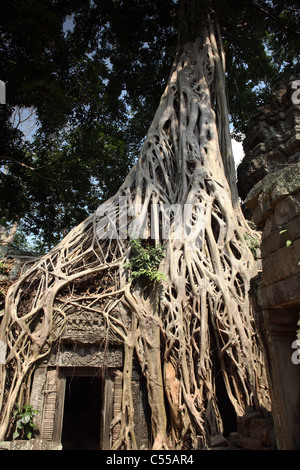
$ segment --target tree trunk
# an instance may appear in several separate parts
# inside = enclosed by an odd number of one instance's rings
[[[255,409],[270,407],[261,348],[248,298],[250,280],[256,272],[256,264],[244,238],[247,227],[238,204],[233,171],[225,91],[224,59],[218,26],[209,16],[191,42],[180,42],[168,83],[135,167],[130,172],[117,194],[74,230],[18,281],[9,291],[5,319],[0,338],[8,342],[9,360],[8,367],[17,368],[32,355],[37,360],[51,350],[51,344],[59,339],[67,319],[69,306],[89,311],[103,319],[108,343],[116,340],[124,345],[125,350],[123,404],[121,419],[121,434],[117,444],[120,448],[135,448],[134,424],[129,415],[133,413],[130,383],[130,362],[135,351],[146,379],[152,416],[153,447],[158,448],[192,448],[205,447],[209,436],[222,432],[223,428],[216,393],[215,369],[220,366],[227,393],[238,416],[242,415],[248,407]],[[141,237],[145,244],[164,245],[165,257],[158,269],[165,274],[165,280],[145,287],[132,283],[124,265],[130,257],[130,237]]]
[[[18,228],[19,225],[18,222],[14,222],[7,233],[7,231],[4,226],[0,226],[0,243],[3,245],[11,245],[13,242],[15,238]]]

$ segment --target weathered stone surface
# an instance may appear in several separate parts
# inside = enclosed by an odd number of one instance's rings
[[[228,442],[226,438],[222,435],[216,435],[210,438],[210,448],[222,447],[226,447],[228,446]]]
[[[267,219],[262,236],[261,253],[261,257],[264,258],[270,254],[283,247],[285,247],[288,240],[293,241],[299,239],[300,225],[300,215],[289,221],[285,224],[281,228],[277,227],[273,229],[272,224],[274,218]]]
[[[275,207],[273,219],[273,223],[272,228],[275,229],[284,225],[294,218],[300,214],[300,186],[298,191],[290,195],[283,198],[277,202]]]
[[[298,265],[300,258],[300,239],[292,242],[289,247],[285,246],[277,250],[269,255],[263,259],[263,273],[262,282],[263,286],[268,286],[297,275],[299,272],[299,265]]]
[[[261,413],[257,411],[257,412],[252,411],[247,413],[246,413],[242,416],[238,416],[237,419],[237,430],[240,435],[245,436],[250,436],[250,424],[253,419],[259,419],[263,418]]]
[[[255,451],[264,449],[263,448],[263,445],[261,441],[258,439],[254,439],[250,437],[243,437],[242,435],[241,439],[241,443],[243,450],[255,450]]]
[[[263,445],[267,447],[269,447],[273,449],[276,449],[276,439],[274,429],[273,421],[272,420],[272,424],[263,428],[261,434],[261,440]]]
[[[8,247],[4,245],[0,245],[0,259],[4,258],[7,255],[8,251]]]
[[[281,169],[286,165],[298,162],[300,157],[300,125],[299,104],[294,103],[292,99],[293,90],[292,85],[296,77],[291,77],[291,80],[280,81],[273,90],[268,103],[264,106],[260,108],[254,118],[254,123],[251,129],[248,133],[243,143],[245,153],[245,157],[237,169],[238,177],[238,190],[241,198],[245,199],[251,189],[261,180],[266,176]]]
[[[299,104],[293,103],[291,92],[291,81],[279,83],[267,105],[260,109],[255,118],[254,125],[244,142],[245,157],[238,170],[238,183],[240,196],[244,199],[247,215],[262,232],[260,275],[252,289],[253,303],[257,310],[257,317],[261,323],[261,330],[265,343],[275,434],[271,422],[261,417],[246,416],[238,418],[238,431],[241,435],[241,446],[246,450],[275,449],[299,449],[299,400],[300,392],[299,369],[291,360],[291,347],[296,338],[300,338],[299,319],[300,293],[300,124]]]
[[[242,446],[241,439],[241,435],[237,432],[233,432],[229,434],[228,439],[228,444],[230,449],[240,449]]]
[[[271,438],[271,433],[273,426],[273,420],[270,418],[253,418],[250,423],[249,432],[251,437],[255,439],[259,439],[260,441],[266,445],[272,445]]]
[[[260,303],[262,308],[271,308],[275,307],[280,308],[286,306],[293,306],[299,304],[300,292],[300,272],[299,274],[266,287],[262,286],[259,293]]]
[[[119,347],[113,346],[109,347],[108,351],[99,348],[99,345],[95,344],[81,344],[74,347],[74,343],[62,343],[59,350],[53,353],[48,362],[49,365],[69,368],[76,367],[123,367],[123,349]]]
[[[15,451],[19,450],[23,451],[32,450],[62,450],[62,447],[60,443],[56,443],[39,439],[32,439],[30,440],[24,440],[6,441],[0,442],[0,450],[11,450]]]
[[[273,421],[272,417],[266,416],[259,412],[251,412],[237,418],[237,428],[238,432],[231,433],[228,438],[229,449],[257,450],[261,450],[269,448],[276,449],[276,445]]]
[[[300,285],[299,281],[300,269],[300,180],[300,162],[292,167],[287,168],[270,175],[256,185],[249,194],[246,204],[249,202],[251,208],[254,212],[253,218],[259,227],[263,228],[261,249],[262,263],[262,272],[260,292],[260,303],[263,308],[278,307],[285,305],[293,305],[300,300]]]
[[[284,198],[288,198],[288,202],[283,213],[280,211],[280,207],[277,208],[277,216],[274,222],[276,224],[281,225],[287,222],[300,213],[300,197],[299,193],[300,183],[300,161],[299,163],[267,176],[256,185],[249,193],[245,201],[246,207],[254,211],[253,219],[257,226],[261,227],[267,217],[277,204]],[[285,211],[288,207],[288,212]]]

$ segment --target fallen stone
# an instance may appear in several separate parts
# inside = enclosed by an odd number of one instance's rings
[[[216,435],[210,438],[210,448],[222,447],[226,447],[228,446],[228,442],[226,438],[222,435]]]
[[[262,440],[263,434],[266,438],[267,434],[267,431],[271,429],[273,424],[272,418],[253,418],[250,423],[250,429],[249,427],[250,437],[260,440]]]
[[[243,450],[262,450],[263,446],[261,441],[257,439],[255,439],[248,437],[241,437],[241,443]]]
[[[228,439],[228,444],[230,448],[240,448],[242,447],[241,442],[241,437],[239,433],[237,432],[233,432],[229,434]]]

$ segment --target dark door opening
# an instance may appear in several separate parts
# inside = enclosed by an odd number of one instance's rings
[[[224,436],[227,437],[232,432],[237,432],[237,418],[236,413],[232,404],[229,398],[224,381],[222,372],[220,369],[216,375],[216,393],[218,402],[218,406],[221,416],[223,422],[224,430]]]
[[[101,404],[101,397],[102,387],[101,379],[94,377],[87,377],[75,376],[66,378],[66,386],[64,410],[62,437],[62,442],[63,450],[99,450],[100,434]]]

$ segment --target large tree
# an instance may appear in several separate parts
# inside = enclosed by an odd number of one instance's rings
[[[52,246],[66,233],[96,208],[99,203],[114,194],[130,168],[144,139],[167,80],[176,48],[177,26],[177,0],[128,1],[50,0],[13,0],[2,5],[0,24],[0,47],[1,79],[6,82],[7,106],[0,106],[1,135],[0,140],[0,187],[1,223],[7,225],[18,222],[28,234],[35,236],[41,245]],[[292,2],[270,2],[256,1],[232,2],[217,1],[213,6],[222,20],[220,27],[227,59],[228,91],[233,132],[238,135],[249,127],[250,116],[280,75],[290,75],[294,69],[298,51],[297,40],[297,13]],[[23,109],[30,109],[36,119],[35,131],[29,140],[24,131],[29,120]]]
[[[146,379],[153,437],[153,448],[194,448],[205,447],[210,436],[224,431],[216,390],[218,371],[222,374],[223,386],[237,416],[243,415],[247,409],[261,410],[270,408],[262,349],[248,295],[251,278],[256,274],[256,264],[245,237],[250,231],[240,209],[236,190],[226,94],[224,40],[231,41],[224,35],[231,22],[231,30],[254,32],[254,22],[248,10],[262,12],[266,22],[275,15],[274,22],[288,34],[295,24],[283,21],[281,2],[230,2],[229,17],[227,10],[228,2],[181,0],[178,13],[179,25],[176,52],[168,81],[149,129],[137,162],[115,195],[67,235],[61,242],[24,274],[8,293],[0,338],[7,343],[7,365],[2,367],[0,395],[3,403],[0,439],[5,436],[14,403],[24,397],[22,384],[26,383],[29,391],[34,368],[38,361],[48,355],[60,339],[70,313],[84,309],[102,320],[106,335],[101,347],[108,348],[110,343],[118,343],[124,350],[122,410],[112,425],[120,424],[120,434],[113,447],[124,449],[136,448],[131,380],[134,356],[138,359],[142,373]],[[112,8],[116,5],[128,13],[135,2],[107,2],[102,3]],[[119,41],[111,55],[119,63],[123,41]],[[256,22],[259,37],[262,26]],[[254,44],[261,44],[261,36]],[[248,47],[248,38],[243,47]]]

